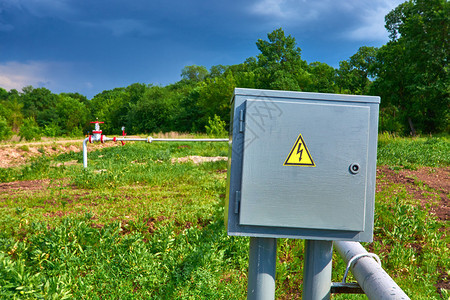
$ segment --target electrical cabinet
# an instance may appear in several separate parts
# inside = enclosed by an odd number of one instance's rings
[[[326,240],[372,241],[373,230],[377,134],[380,97],[245,89],[236,88],[232,100],[229,158],[225,220],[229,235],[296,238]]]

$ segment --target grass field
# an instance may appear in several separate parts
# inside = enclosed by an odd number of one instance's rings
[[[196,155],[210,157],[228,155],[227,143],[130,143],[123,147],[109,147],[89,152],[89,169],[82,169],[82,152],[51,154],[44,149],[26,164],[9,168],[0,168],[0,299],[242,299],[246,297],[249,238],[227,236],[223,222],[226,175],[226,161],[206,162],[201,164],[172,162],[174,158]],[[381,134],[379,142],[374,242],[364,246],[379,255],[386,270],[412,299],[448,299],[450,271],[449,206],[448,178],[450,161],[450,142],[447,137],[406,139]],[[301,299],[303,254],[303,240],[278,239],[278,250],[276,299]],[[333,281],[341,281],[346,266],[336,254],[333,263]],[[367,299],[362,295],[334,295],[332,299]]]

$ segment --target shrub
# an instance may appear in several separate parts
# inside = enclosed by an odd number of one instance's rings
[[[73,128],[69,134],[70,137],[81,137],[83,136],[83,132],[81,128],[77,127],[76,127],[74,128]]]
[[[0,116],[0,140],[6,140],[10,138],[13,132],[12,132],[11,128],[8,124],[6,119],[2,116]]]
[[[60,136],[62,132],[61,128],[56,124],[52,123],[50,124],[45,126],[42,132],[44,136],[51,137],[53,137]]]
[[[224,137],[228,135],[228,133],[226,129],[225,130],[226,124],[226,122],[221,120],[219,116],[215,115],[213,119],[209,118],[208,123],[205,127],[207,134],[211,136],[218,137]]]
[[[41,136],[41,130],[34,119],[35,118],[29,118],[25,119],[23,123],[20,127],[19,135],[21,141],[23,137],[26,141],[33,140],[33,139],[40,140]]]

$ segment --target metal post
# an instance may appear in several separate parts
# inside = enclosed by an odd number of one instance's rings
[[[321,300],[330,299],[331,278],[332,272],[332,253],[333,245],[332,241],[305,240],[304,272],[303,281],[303,299],[314,300]]]
[[[250,237],[249,262],[247,298],[249,300],[271,300],[275,299],[275,284],[277,240],[274,238],[270,238]]]
[[[89,139],[90,138],[85,138],[83,142],[83,167],[86,168],[87,168],[87,143]]]

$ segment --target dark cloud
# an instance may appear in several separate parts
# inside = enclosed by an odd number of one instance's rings
[[[179,80],[180,71],[185,65],[193,64],[209,66],[217,64],[235,64],[243,62],[247,58],[258,54],[255,44],[258,38],[266,38],[266,34],[279,27],[296,38],[305,58],[309,61],[321,61],[337,67],[339,60],[347,59],[362,45],[380,45],[386,41],[387,37],[383,27],[383,15],[398,4],[400,0],[356,0],[344,1],[322,0],[311,1],[303,0],[222,1],[148,0],[17,0],[0,2],[0,66],[13,62],[20,64],[30,61],[43,63],[52,62],[53,68],[46,69],[45,78],[39,80],[59,92],[76,89],[90,97],[103,90],[138,82],[166,84]],[[54,68],[57,63],[70,65],[70,68]]]

